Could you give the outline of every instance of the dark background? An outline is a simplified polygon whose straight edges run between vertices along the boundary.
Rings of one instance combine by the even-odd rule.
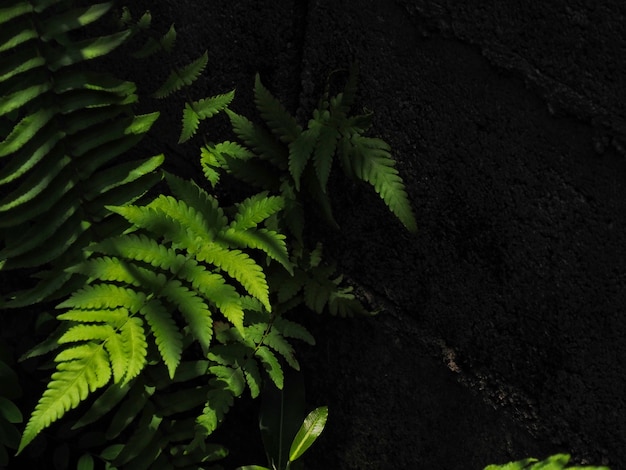
[[[337,218],[342,221],[342,234],[327,232],[327,249],[373,304],[386,308],[378,317],[346,319],[319,317],[312,324],[319,346],[301,351],[311,405],[330,405],[328,429],[307,456],[309,469],[479,469],[490,463],[569,450],[578,462],[603,463],[620,470],[626,462],[625,358],[626,250],[623,240],[626,218],[625,104],[626,4],[618,0],[483,1],[283,0],[135,2],[134,11],[151,8],[156,28],[175,23],[179,34],[177,59],[184,64],[209,49],[209,67],[191,93],[197,98],[238,88],[233,109],[252,116],[252,89],[255,72],[291,111],[305,119],[321,92],[329,72],[359,59],[361,70],[359,104],[376,112],[375,132],[391,144],[418,218],[418,236],[407,235],[369,188],[337,181],[333,193]],[[181,106],[172,101],[143,150],[168,154],[170,168],[200,179],[197,145],[177,147]],[[169,73],[165,63],[121,64],[117,75],[128,75],[150,90]],[[229,138],[218,122],[208,140]]]

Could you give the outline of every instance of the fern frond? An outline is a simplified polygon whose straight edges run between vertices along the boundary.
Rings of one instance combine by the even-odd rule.
[[[96,21],[106,14],[113,7],[111,2],[95,4],[87,7],[76,8],[51,17],[42,23],[41,28],[43,41],[67,32],[87,25]]]
[[[246,383],[242,369],[239,367],[229,367],[221,365],[214,365],[209,368],[209,370],[219,381],[224,383],[229,391],[237,398],[244,391]]]
[[[226,282],[224,278],[218,274],[209,272],[203,269],[191,268],[185,271],[181,270],[180,275],[184,278],[191,282],[194,288],[203,294],[204,298],[214,303],[225,317],[228,320],[242,333],[244,329],[243,326],[244,312],[241,298],[234,287]]]
[[[163,304],[158,300],[153,298],[144,304],[140,311],[145,317],[155,338],[156,345],[163,360],[169,371],[170,379],[174,376],[177,367],[180,362],[182,353],[182,335],[176,325],[171,315]]]
[[[67,67],[86,60],[91,60],[106,55],[124,43],[130,37],[131,32],[127,30],[109,35],[81,41],[64,45],[64,50],[62,55],[49,63],[48,68],[53,72],[65,67]]]
[[[85,191],[84,196],[86,200],[92,200],[106,193],[122,186],[136,181],[142,177],[155,171],[160,167],[164,160],[164,155],[160,154],[139,162],[126,162],[100,172],[91,179],[89,187]]]
[[[289,144],[289,163],[288,165],[289,171],[294,181],[296,190],[300,191],[300,180],[308,162],[315,149],[323,126],[317,120],[311,120],[308,128],[301,133],[296,139]]]
[[[271,130],[280,141],[288,144],[296,140],[302,131],[301,127],[297,123],[295,119],[288,113],[284,107],[263,85],[258,74],[255,77],[254,93],[256,106],[259,111],[261,116]]]
[[[207,394],[207,400],[205,406],[201,415],[197,417],[196,422],[199,429],[199,436],[203,439],[213,432],[223,420],[226,414],[234,402],[233,394],[228,389],[225,384],[217,382]]]
[[[153,37],[149,37],[141,48],[135,52],[131,54],[133,58],[144,59],[149,57],[160,51],[164,51],[168,53],[171,53],[175,43],[177,35],[175,26],[172,24],[166,33],[161,37],[157,39]]]
[[[109,324],[95,325],[90,325],[81,324],[72,327],[57,341],[61,344],[85,341],[98,341],[103,342],[113,335],[115,335],[115,330]]]
[[[273,328],[264,336],[263,343],[281,355],[292,368],[299,371],[300,367],[295,355],[293,347],[284,338],[277,329]]]
[[[239,250],[229,250],[221,247],[215,244],[206,244],[198,248],[197,258],[201,261],[205,261],[212,264],[225,271],[242,285],[249,294],[261,301],[265,308],[271,311],[271,306],[269,300],[269,291],[266,279],[262,268],[247,254]]]
[[[227,225],[227,219],[222,208],[219,205],[218,200],[210,195],[196,184],[192,181],[187,181],[172,174],[166,173],[166,178],[168,185],[176,197],[184,201],[189,206],[193,208],[205,219],[207,228],[211,234],[218,232]]]
[[[253,196],[236,205],[237,211],[230,225],[231,229],[242,230],[249,229],[255,227],[260,223],[264,221],[284,208],[284,198],[276,196],[269,196],[264,192]]]
[[[146,206],[151,208],[178,222],[183,228],[184,226],[190,237],[196,237],[200,236],[204,239],[211,239],[211,228],[201,213],[197,211],[194,207],[189,206],[185,201],[177,199],[171,196],[160,195]]]
[[[259,396],[262,384],[262,378],[259,370],[257,365],[257,361],[253,358],[248,358],[246,362],[242,366],[247,384],[250,391],[251,396],[253,399]]]
[[[281,335],[287,338],[292,338],[301,340],[311,345],[315,345],[315,339],[305,327],[299,324],[281,317],[277,317],[274,321],[273,326]]]
[[[121,258],[145,262],[159,268],[176,270],[187,261],[185,257],[177,254],[175,250],[161,244],[144,234],[135,234],[131,234],[108,238],[89,247],[90,251],[112,256],[115,258],[104,257],[90,259],[71,269],[86,275],[106,281],[122,281],[133,284],[136,282]]]
[[[122,383],[125,384],[137,377],[144,368],[147,362],[147,343],[142,320],[137,317],[131,317],[121,328],[119,333],[121,337],[121,342],[124,354],[127,364]]]
[[[196,101],[186,103],[183,111],[182,126],[181,134],[178,142],[183,143],[193,137],[197,131],[200,121],[211,117],[225,109],[234,97],[234,90],[228,93],[214,96]]]
[[[121,326],[128,320],[128,311],[124,308],[119,308],[115,309],[95,310],[69,310],[61,314],[57,315],[56,319],[61,320],[85,323],[108,323],[112,325]]]
[[[117,206],[109,206],[108,209],[120,215],[137,227],[145,229],[159,236],[163,236],[166,240],[182,246],[190,246],[193,240],[186,228],[180,221],[173,219],[163,212],[147,206],[127,206],[123,207]]]
[[[193,291],[182,285],[182,283],[176,280],[171,280],[165,285],[160,294],[167,298],[183,315],[189,326],[190,331],[193,336],[200,344],[204,351],[208,351],[212,337],[212,323],[211,313],[206,303]]]
[[[200,75],[208,63],[208,51],[205,51],[203,55],[183,68],[172,71],[165,82],[154,94],[155,97],[159,99],[164,98],[174,92],[179,90],[185,86],[191,85]]]
[[[87,398],[88,394],[107,385],[112,375],[107,353],[101,345],[88,343],[62,352],[54,359],[57,363],[57,371],[53,374],[50,382],[29,420],[23,434],[18,450],[18,454],[45,428],[55,421],[59,419],[69,410],[77,407],[79,403]]]
[[[282,369],[278,360],[272,351],[268,347],[260,345],[255,352],[255,354],[261,361],[266,371],[278,389],[282,390],[284,382],[284,375]]]
[[[395,163],[390,154],[390,148],[383,140],[354,135],[351,140],[353,147],[352,156],[352,166],[357,177],[371,184],[392,212],[410,232],[415,233],[418,229],[402,179],[395,167]]]
[[[246,118],[226,108],[226,112],[230,118],[231,124],[235,133],[242,142],[262,158],[269,161],[280,169],[283,170],[287,169],[288,163],[288,154],[285,147],[275,140],[271,134],[254,124]]]
[[[229,229],[221,234],[220,239],[227,241],[229,245],[244,248],[260,249],[270,258],[279,262],[289,273],[293,273],[293,266],[289,258],[289,254],[287,250],[286,237],[278,232],[264,229],[240,231],[232,229]]]
[[[185,142],[195,135],[198,129],[200,121],[200,116],[193,107],[193,106],[186,102],[183,112],[182,123],[182,128],[180,136],[178,142],[180,144]]]
[[[326,188],[329,176],[331,171],[333,159],[336,149],[338,140],[340,135],[337,129],[332,126],[325,125],[321,127],[318,140],[314,152],[314,164],[317,176],[323,191],[326,192]]]
[[[228,171],[228,166],[223,155],[224,154],[236,159],[247,160],[253,157],[253,153],[244,147],[234,142],[227,141],[214,145],[208,144],[201,148],[201,163],[203,170],[205,176],[214,188],[219,181],[222,170]]]
[[[117,410],[105,432],[105,436],[107,440],[112,440],[119,436],[135,419],[143,409],[150,405],[150,399],[155,392],[155,387],[149,386],[143,383],[140,377],[133,385],[127,394],[125,399]]]
[[[114,309],[120,307],[126,308],[132,313],[136,313],[144,305],[146,298],[145,294],[131,289],[108,284],[97,284],[99,285],[87,286],[74,293],[71,297],[57,306],[56,308],[104,309]]]

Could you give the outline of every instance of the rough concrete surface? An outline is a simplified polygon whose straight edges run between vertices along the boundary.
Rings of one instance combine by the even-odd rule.
[[[339,182],[334,189],[337,215],[345,232],[328,235],[327,245],[349,276],[385,312],[372,319],[317,318],[312,323],[319,345],[303,352],[309,399],[314,405],[328,404],[332,413],[323,438],[310,452],[307,469],[480,468],[489,463],[557,451],[570,451],[578,462],[608,463],[618,470],[626,461],[625,359],[626,249],[622,239],[626,225],[626,164],[623,144],[626,140],[626,6],[617,0],[526,2],[463,2],[416,0],[280,0],[275,2],[218,0],[211,2],[137,2],[137,9],[149,7],[158,21],[177,24],[183,61],[209,49],[210,65],[206,77],[195,90],[208,95],[238,87],[234,109],[251,114],[253,75],[259,70],[265,84],[302,117],[314,104],[329,72],[358,58],[362,70],[359,104],[375,111],[375,132],[390,142],[416,211],[420,232],[414,238],[405,233],[368,188]],[[197,151],[174,147],[180,110],[173,105],[146,146],[147,152],[168,146],[171,166],[190,173],[197,171]]]

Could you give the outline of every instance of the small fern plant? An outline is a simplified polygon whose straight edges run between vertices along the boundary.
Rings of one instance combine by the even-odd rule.
[[[280,319],[272,320],[268,284],[262,268],[249,252],[258,251],[287,271],[292,271],[284,235],[258,225],[283,208],[281,197],[262,194],[249,198],[238,206],[230,221],[217,201],[196,185],[171,175],[166,177],[174,197],[161,195],[145,206],[129,205],[108,208],[127,220],[134,227],[125,233],[89,246],[90,258],[70,269],[89,278],[89,283],[57,307],[64,310],[57,318],[70,326],[57,342],[64,348],[55,358],[57,370],[28,422],[20,444],[19,452],[41,431],[87,398],[90,393],[109,384],[125,385],[140,375],[148,362],[156,359],[164,364],[170,378],[174,377],[183,357],[188,335],[215,364],[209,368],[221,385],[209,393],[209,409],[197,421],[208,434],[216,427],[227,406],[216,408],[214,401],[225,403],[230,395],[239,396],[245,381],[237,380],[238,374],[249,382],[254,395],[259,377],[253,357],[259,358],[272,379],[280,386],[280,367],[274,354],[263,342],[267,342],[295,366],[291,347],[283,341],[284,336],[295,336],[311,341],[310,335],[294,324],[282,322],[285,328],[281,335]],[[216,330],[221,343],[235,346],[210,349]],[[214,325],[214,316],[219,313],[222,322]],[[255,318],[246,324],[246,312]]]
[[[202,150],[202,164],[206,176],[213,185],[218,183],[221,169],[252,185],[281,193],[289,202],[286,223],[298,240],[302,238],[302,205],[307,198],[312,199],[322,210],[329,221],[336,226],[327,189],[334,161],[338,160],[346,176],[371,184],[390,210],[410,232],[416,232],[417,226],[406,190],[390,153],[390,146],[381,139],[365,136],[372,123],[372,114],[352,115],[350,110],[354,103],[357,89],[358,69],[355,63],[351,68],[344,91],[331,97],[328,85],[305,130],[262,83],[257,74],[254,89],[255,103],[265,125],[260,126],[229,109],[226,110],[235,133],[242,144],[228,141],[217,144],[207,144]]]
[[[605,466],[569,466],[570,455],[566,454],[555,454],[541,461],[534,458],[529,458],[501,465],[489,465],[483,470],[567,470],[611,470]]]

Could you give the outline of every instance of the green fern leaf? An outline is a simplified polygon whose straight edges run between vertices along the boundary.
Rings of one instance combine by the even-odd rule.
[[[121,327],[128,319],[128,311],[122,307],[117,309],[97,310],[70,310],[58,315],[55,317],[59,320],[87,323],[109,323],[109,324]]]
[[[23,108],[29,102],[51,90],[52,86],[51,84],[46,82],[46,83],[29,86],[27,88],[27,83],[23,84],[24,88],[21,88],[11,94],[0,97],[0,116],[4,116],[19,108]],[[38,62],[34,62],[32,65],[38,64]],[[3,78],[10,78],[5,75]]]
[[[122,382],[126,374],[128,363],[128,359],[126,356],[126,352],[122,340],[121,335],[113,334],[106,338],[104,346],[108,354],[113,375],[113,382],[118,384]],[[84,327],[88,325],[80,325]]]
[[[181,69],[173,70],[165,82],[154,94],[156,98],[161,99],[182,88],[190,85],[196,80],[205,68],[208,62],[208,51],[205,51],[203,55],[191,63]]]
[[[196,412],[198,408],[202,406],[206,400],[206,387],[202,386],[195,386],[190,388],[186,388],[170,392],[158,393],[154,395],[154,402],[157,406],[159,410],[159,414],[166,417],[177,414],[182,413]]]
[[[287,169],[288,163],[288,153],[283,145],[276,141],[272,135],[263,129],[255,125],[248,119],[235,113],[229,109],[225,109],[230,119],[233,130],[238,137],[242,141],[252,150],[262,158],[269,161],[280,169],[283,170]]]
[[[303,287],[308,278],[302,269],[297,269],[291,274],[280,271],[273,272],[271,277],[268,281],[272,290],[276,289],[277,293],[277,299],[279,304],[284,304],[296,297]]]
[[[28,172],[43,159],[46,155],[50,154],[57,144],[63,138],[63,134],[57,130],[49,128],[40,132],[38,136],[37,148],[33,149],[23,149],[18,153],[16,157],[7,162],[3,162],[3,166],[0,170],[0,186],[14,181],[21,177]]]
[[[288,338],[292,338],[299,339],[311,345],[315,345],[315,339],[306,328],[299,324],[281,317],[277,317],[274,321],[273,327],[283,336]]]
[[[265,346],[260,345],[255,352],[255,354],[261,361],[266,371],[278,389],[282,390],[284,381],[284,377],[282,369],[278,360],[271,350]]]
[[[28,14],[32,12],[34,8],[31,3],[25,1],[21,2],[14,2],[11,6],[0,8],[0,24],[10,23],[11,20],[20,16]]]
[[[221,365],[214,365],[209,368],[210,372],[215,375],[218,380],[225,384],[233,396],[237,397],[241,395],[245,388],[246,382],[243,371],[240,367],[229,367]]]
[[[126,369],[123,376],[123,384],[127,383],[139,375],[144,368],[147,362],[147,344],[142,320],[137,317],[130,317],[127,322],[123,324],[119,332],[121,344],[124,356],[126,360]]]
[[[47,67],[54,72],[62,68],[87,60],[91,60],[106,55],[124,43],[130,37],[131,33],[129,30],[116,33],[106,36],[102,36],[69,44],[65,44],[64,53],[55,61],[51,61]]]
[[[154,458],[160,453],[161,446],[160,443],[163,437],[159,429],[160,426],[163,421],[163,417],[159,416],[150,407],[144,409],[135,431],[127,440],[122,450],[112,463],[116,467],[123,466],[130,463],[134,459],[139,459],[146,449],[156,450],[157,454]]]
[[[212,386],[207,395],[207,400],[202,413],[196,420],[196,422],[201,431],[201,436],[205,437],[211,434],[223,420],[226,414],[234,402],[234,398],[232,392],[228,389],[224,383],[213,379],[211,384]]]
[[[304,285],[304,298],[306,306],[317,313],[321,315],[335,287],[331,282],[319,282],[314,279],[312,279]]]
[[[194,292],[185,287],[178,280],[172,280],[167,283],[162,290],[160,294],[164,296],[178,308],[185,318],[192,334],[199,342],[204,351],[208,351],[212,337],[212,321],[211,314],[205,302]]]
[[[304,131],[293,141],[289,145],[289,171],[294,181],[296,190],[300,191],[300,180],[308,162],[316,146],[323,126],[316,120],[311,120],[308,128]]]
[[[227,272],[232,277],[238,281],[246,290],[251,295],[261,301],[265,308],[271,311],[271,306],[269,300],[269,291],[266,279],[262,268],[249,256],[245,253],[239,250],[231,250],[225,249],[213,243],[209,243],[198,247],[197,260],[208,262]]]
[[[244,230],[255,227],[260,223],[264,221],[284,208],[284,198],[276,196],[269,196],[264,192],[248,198],[237,205],[237,212],[233,220],[230,225],[231,229]]]
[[[219,95],[190,103],[186,103],[183,113],[181,134],[179,139],[179,143],[183,143],[190,139],[197,131],[200,121],[211,117],[227,107],[234,96],[234,91],[227,94]]]
[[[95,244],[90,245],[89,249],[93,252],[144,262],[163,269],[171,269],[174,274],[188,260],[182,255],[178,254],[172,249],[143,234],[129,234],[109,238]],[[102,280],[121,281],[131,283],[136,279],[129,271],[125,262],[117,258],[111,259],[107,257],[91,259],[71,269]]]
[[[90,409],[72,426],[72,430],[80,428],[97,421],[112,410],[126,397],[131,388],[129,383],[123,385],[114,383],[107,388],[94,402]]]
[[[216,233],[227,225],[227,219],[217,200],[192,181],[187,181],[172,174],[166,173],[166,179],[170,188],[175,196],[184,201],[189,206],[193,208],[203,217],[206,222],[206,227],[211,234]]]
[[[120,405],[112,419],[105,433],[106,440],[112,440],[118,437],[136,418],[139,413],[147,407],[151,407],[150,399],[155,392],[155,387],[147,386],[139,379],[135,382],[128,393],[126,398]]]
[[[295,355],[294,349],[284,338],[277,329],[273,328],[264,336],[263,343],[268,346],[281,355],[292,368],[299,371],[300,367]]]
[[[182,129],[181,134],[178,141],[179,144],[183,143],[187,141],[196,134],[201,118],[194,108],[188,103],[186,103],[183,111],[182,124]]]
[[[76,29],[96,21],[106,14],[112,8],[112,2],[95,4],[87,7],[77,8],[51,17],[39,25],[42,39],[46,41],[59,35],[67,32],[71,30]]]
[[[120,215],[137,227],[145,229],[158,236],[162,236],[167,240],[172,242],[178,245],[187,247],[192,245],[193,240],[184,225],[180,221],[170,218],[164,211],[156,210],[151,207],[131,206],[120,207],[118,206],[107,206],[108,209]]]
[[[148,158],[140,162],[136,161],[122,163],[100,172],[91,179],[87,188],[84,194],[85,199],[92,200],[111,190],[135,181],[144,176],[157,170],[164,161],[164,156],[162,154]]]
[[[259,249],[265,252],[270,258],[279,262],[289,273],[293,274],[293,266],[290,260],[284,235],[277,232],[264,229],[241,231],[230,229],[220,235],[220,239],[227,241],[232,246],[237,246],[243,248],[248,248]]]
[[[196,269],[189,266],[188,270],[181,270],[180,276],[191,282],[194,288],[203,294],[205,299],[215,304],[226,318],[243,334],[244,328],[243,324],[244,314],[241,298],[234,287],[226,282],[222,276],[218,274],[209,272],[203,269]]]
[[[155,209],[173,220],[176,220],[180,225],[185,227],[187,232],[193,233],[194,238],[199,236],[204,239],[211,239],[211,228],[201,213],[194,208],[189,206],[185,201],[176,199],[170,196],[160,195],[147,206]]]
[[[168,53],[171,53],[175,43],[177,34],[174,25],[172,24],[167,32],[158,40],[152,37],[149,37],[145,44],[137,51],[131,54],[133,58],[144,59],[149,57],[162,50]]]
[[[31,141],[35,135],[39,131],[54,118],[55,114],[50,108],[45,108],[23,118],[14,126],[12,130],[0,144],[0,158],[14,153],[23,147],[26,143]]]
[[[262,384],[262,378],[259,370],[257,365],[257,361],[253,358],[248,358],[242,366],[246,382],[250,391],[251,396],[253,399],[259,396]]]
[[[155,338],[155,341],[160,354],[168,369],[170,378],[173,378],[177,367],[180,362],[182,353],[182,336],[170,314],[162,303],[155,298],[151,299],[142,307],[141,312],[145,317]]]
[[[226,109],[227,107],[233,100],[236,92],[234,90],[227,93],[217,95],[196,101],[192,103],[193,110],[197,113],[201,120],[209,118]]]
[[[254,92],[256,105],[262,117],[272,132],[283,142],[288,144],[296,140],[299,136],[302,130],[295,120],[286,110],[283,106],[263,85],[258,74],[255,76],[255,83]]]
[[[160,42],[165,51],[169,53],[173,50],[177,35],[174,25],[172,24],[168,31],[160,40]]]
[[[418,229],[403,182],[394,166],[395,164],[389,153],[390,149],[388,145],[380,139],[370,138],[354,135],[352,139],[354,150],[352,154],[353,160],[352,164],[357,177],[371,184],[392,212],[412,234]]]
[[[89,280],[93,280],[98,279],[102,281],[106,281],[123,282],[137,287],[141,285],[136,276],[131,273],[128,268],[128,264],[118,258],[113,258],[105,256],[103,257],[91,258],[80,264],[66,269],[68,272],[79,273],[88,276]],[[99,245],[93,245],[94,251],[102,249],[103,246],[113,244],[114,239],[109,239]]]
[[[55,421],[59,419],[68,411],[74,408],[91,393],[107,384],[112,376],[107,354],[101,345],[89,343],[84,345],[64,351],[57,356],[57,370],[53,375],[47,388],[32,414],[24,431],[18,450],[18,454],[45,428]]]
[[[88,286],[76,292],[67,300],[58,305],[56,308],[67,308],[98,309],[106,308],[113,309],[119,307],[125,307],[132,313],[136,313],[144,305],[146,297],[143,293],[135,291],[131,289],[108,284],[98,284],[100,285]]]
[[[332,165],[333,159],[337,145],[337,141],[340,136],[337,128],[325,125],[321,127],[318,140],[314,152],[314,164],[317,176],[323,191],[326,192],[326,188]]]
[[[61,344],[84,341],[99,341],[104,342],[111,336],[116,334],[114,330],[109,324],[99,325],[89,325],[82,324],[71,327],[58,341]]]

